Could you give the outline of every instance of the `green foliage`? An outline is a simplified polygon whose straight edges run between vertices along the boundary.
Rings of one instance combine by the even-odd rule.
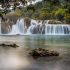
[[[35,9],[33,5],[29,5],[28,7],[27,5],[27,11],[31,10],[34,11],[35,11]]]
[[[39,14],[40,19],[45,20],[48,18],[49,12],[45,9],[47,8],[42,8],[40,11],[40,16]]]
[[[33,13],[33,10],[29,9],[29,10],[26,8],[24,8],[21,13],[22,16],[23,14],[23,17],[32,17]]]
[[[18,16],[28,17],[33,19],[42,19],[42,20],[46,20],[46,19],[54,19],[55,20],[57,19],[57,20],[66,21],[67,22],[70,23],[70,0],[42,0],[41,2],[37,2],[36,4],[32,5],[31,3],[29,6],[25,7],[23,9],[20,10],[19,9],[16,9],[15,13],[14,14]],[[11,1],[11,0],[0,0],[0,3],[2,3],[2,5],[6,3],[6,5],[7,5],[7,3],[9,3],[9,1]],[[27,1],[26,0],[14,0],[15,3],[17,3],[18,1],[21,1],[25,5],[27,4]],[[6,10],[2,12],[2,15],[3,13],[7,13],[8,11]],[[32,0],[29,0],[30,3]],[[35,0],[32,1],[35,1]],[[7,6],[6,6],[7,7]],[[1,14],[1,13],[0,13]]]
[[[66,22],[70,23],[70,14],[68,13],[64,15],[64,20],[65,18]]]
[[[36,19],[44,19],[42,20],[51,19],[55,19],[63,21],[70,22],[70,15],[69,17],[70,13],[70,1],[62,0],[44,0],[41,2],[39,2],[34,5],[31,5],[23,9],[21,14],[25,17],[28,17]],[[67,15],[67,13],[68,13],[68,14]]]
[[[55,15],[58,20],[63,20],[64,19],[65,9],[59,8],[59,9],[55,11]]]
[[[20,17],[21,15],[21,11],[18,9],[16,9],[14,15],[15,13],[15,15]]]

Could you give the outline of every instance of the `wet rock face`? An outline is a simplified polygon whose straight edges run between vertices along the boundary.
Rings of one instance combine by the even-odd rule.
[[[24,26],[26,26],[28,28],[31,24],[31,19],[27,17],[24,19]]]
[[[17,21],[20,17],[13,13],[10,13],[6,15],[5,14],[4,18],[9,19],[11,21],[13,21],[12,26],[14,23],[15,25]]]
[[[19,17],[17,15],[13,14],[8,14],[4,16],[3,17],[1,24],[1,30],[2,34],[6,34],[10,32],[12,28],[12,25],[16,24],[17,20]]]
[[[31,52],[29,54],[34,58],[44,57],[55,56],[59,56],[59,53],[55,51],[52,51],[41,48],[39,48],[31,50]]]
[[[45,34],[45,25],[38,25],[34,27],[31,31],[32,34]]]
[[[4,33],[2,34],[10,32],[11,26],[8,24],[10,23],[9,20],[4,20],[6,21],[2,21],[1,25],[1,29],[2,31],[0,32]]]

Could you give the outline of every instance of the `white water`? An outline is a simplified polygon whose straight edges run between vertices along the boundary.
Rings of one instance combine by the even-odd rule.
[[[42,24],[42,21],[38,22],[38,21],[32,19],[31,22],[30,26],[27,28],[28,27],[24,25],[24,19],[18,19],[16,24],[14,25],[12,25],[12,27],[11,31],[7,34],[5,35],[25,35],[38,34],[51,35],[70,35],[70,25],[64,24],[48,24],[49,21],[46,22]],[[0,25],[0,36],[1,34],[1,23]]]
[[[24,21],[25,20],[21,19],[22,20],[18,19],[16,24],[12,26],[12,29],[10,33],[9,34],[9,35],[22,34],[24,33]]]
[[[70,33],[70,25],[62,24],[54,25],[56,24],[48,24],[47,26],[46,24],[45,34],[50,35],[69,35]]]

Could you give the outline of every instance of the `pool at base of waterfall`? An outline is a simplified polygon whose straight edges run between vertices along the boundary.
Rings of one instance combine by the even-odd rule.
[[[9,42],[17,44],[19,47],[15,48],[10,47],[6,47],[0,46],[0,70],[70,70],[70,36],[66,35],[67,36],[63,35],[58,36],[52,35],[54,36],[46,35],[48,36],[44,35],[33,35],[29,36],[29,35],[22,36],[16,35],[18,36],[11,36],[5,35],[7,36],[0,36],[0,43],[6,43],[4,42],[9,43],[11,43]],[[59,52],[59,56],[57,57],[44,57],[36,59],[35,59],[30,56],[29,56],[28,52],[32,49],[36,49],[34,48],[43,48],[56,51]]]

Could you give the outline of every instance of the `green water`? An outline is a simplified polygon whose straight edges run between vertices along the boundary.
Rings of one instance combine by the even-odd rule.
[[[69,48],[70,46],[70,36],[44,36],[41,35],[37,36],[27,36],[29,37],[25,36],[24,40],[25,38],[25,44],[28,46],[33,48],[38,47],[64,47]]]
[[[32,35],[30,36],[0,36],[0,42],[6,42],[4,41],[9,42],[9,41],[19,43],[23,46],[24,44],[25,46],[23,47],[33,47],[31,48],[40,47],[58,47],[56,46],[61,47],[67,47],[65,48],[70,47],[70,36],[53,36],[39,35]]]
[[[32,35],[30,36],[0,36],[0,43],[9,42],[7,43],[12,42],[13,42],[20,46],[19,48],[15,48],[14,50],[14,48],[4,47],[0,46],[0,70],[70,70],[70,36],[54,36],[38,35]],[[45,58],[41,58],[37,59],[36,60],[31,57],[28,55],[28,51],[33,48],[39,48],[37,47],[42,47],[47,49],[54,50],[58,51],[60,55],[59,57],[54,57],[48,58],[50,57]]]

